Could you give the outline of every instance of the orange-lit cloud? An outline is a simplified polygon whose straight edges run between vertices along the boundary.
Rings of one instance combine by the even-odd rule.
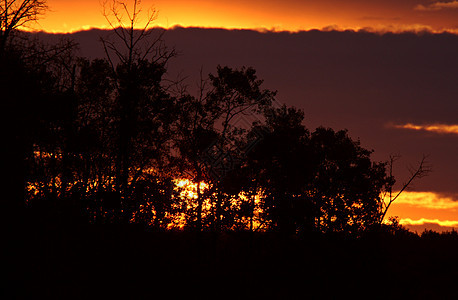
[[[424,192],[404,191],[401,195],[391,206],[388,212],[388,217],[393,216],[398,216],[400,219],[400,224],[405,225],[407,228],[422,231],[425,229],[440,230],[449,230],[452,228],[458,228],[458,198],[453,195],[448,195],[432,192]]]
[[[420,4],[415,7],[415,10],[424,11],[436,11],[444,9],[457,9],[458,7],[458,1],[452,1],[450,2],[435,2],[431,4],[425,6]]]
[[[458,125],[454,124],[439,124],[419,125],[411,123],[406,123],[408,124],[396,125],[391,124],[388,126],[400,129],[404,129],[420,131],[425,131],[437,133],[442,134],[458,134]]]
[[[405,225],[417,225],[434,224],[438,224],[439,226],[446,227],[457,227],[458,229],[458,221],[441,220],[435,219],[428,219],[422,218],[418,220],[413,220],[409,218],[405,218],[400,220],[400,224]]]
[[[442,195],[437,193],[429,192],[405,192],[396,200],[395,200],[397,204],[401,204],[414,206],[418,206],[426,209],[441,210],[449,210],[453,209],[454,210],[458,209],[458,203],[455,199],[450,196]]]

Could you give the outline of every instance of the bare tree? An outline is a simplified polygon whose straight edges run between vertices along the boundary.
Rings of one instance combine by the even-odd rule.
[[[401,157],[398,155],[390,155],[390,159],[388,163],[391,181],[387,191],[388,200],[386,202],[385,199],[387,197],[383,197],[382,203],[382,214],[380,219],[380,223],[382,223],[392,203],[397,200],[402,193],[416,180],[424,177],[428,175],[432,170],[427,160],[429,156],[424,155],[416,167],[409,167],[410,176],[408,180],[404,183],[403,183],[402,187],[398,192],[393,194],[393,187],[395,182],[393,175],[393,169],[394,163]]]
[[[104,2],[103,7],[103,14],[107,22],[111,28],[115,38],[101,38],[106,55],[114,71],[117,61],[129,67],[136,61],[143,60],[150,60],[155,63],[166,63],[166,61],[175,55],[175,51],[167,48],[163,40],[164,30],[157,34],[151,29],[152,25],[157,18],[158,13],[156,9],[150,7],[145,13],[140,6],[140,0],[133,0],[130,8],[126,2],[112,0],[112,2]]]
[[[136,181],[144,170],[152,165],[153,157],[158,157],[166,148],[152,145],[159,142],[159,136],[165,135],[160,132],[169,132],[162,129],[168,121],[163,115],[160,108],[167,106],[166,95],[162,86],[162,77],[166,71],[166,65],[169,59],[175,56],[175,51],[166,47],[162,37],[166,31],[151,30],[152,26],[157,17],[157,12],[153,7],[144,12],[140,5],[140,0],[124,1],[113,1],[103,3],[103,15],[111,28],[109,37],[100,37],[106,56],[112,70],[112,75],[115,83],[116,113],[116,127],[117,153],[115,157],[116,183],[116,191],[120,193],[124,208],[124,215],[128,216],[129,212],[126,207],[129,196],[134,190]],[[143,127],[139,124],[149,124],[154,130],[147,133],[140,130],[145,131],[147,127]],[[146,147],[150,150],[148,155],[139,155]],[[148,148],[145,139],[150,139]],[[164,112],[169,111],[164,108]]]
[[[48,7],[45,0],[2,0],[0,3],[0,52],[3,52],[8,40],[10,37],[13,31],[21,27],[26,27],[31,23],[37,21],[40,16],[44,14]]]
[[[46,108],[50,101],[63,92],[63,84],[71,88],[73,66],[66,65],[69,59],[73,59],[76,43],[70,40],[63,40],[53,45],[47,45],[21,30],[36,22],[45,12],[48,7],[45,0],[0,0],[0,77],[2,81],[0,88],[2,92],[1,133],[6,146],[1,155],[2,170],[9,175],[9,179],[6,183],[6,188],[2,189],[11,200],[7,205],[11,206],[3,211],[19,211],[24,207],[25,189],[28,173],[26,162],[33,156],[33,146],[37,139],[37,131],[43,132],[44,124],[48,124],[49,118],[60,118],[61,114],[54,110]],[[69,70],[65,77],[63,71],[59,74],[55,71],[65,68]]]

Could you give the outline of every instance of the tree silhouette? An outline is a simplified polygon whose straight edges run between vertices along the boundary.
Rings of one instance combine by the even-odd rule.
[[[4,52],[6,46],[15,30],[28,25],[29,23],[37,21],[40,16],[44,14],[47,9],[46,1],[42,0],[5,0],[0,3],[0,55]]]
[[[254,69],[250,68],[235,69],[217,66],[217,75],[209,75],[210,86],[206,89],[206,81],[202,81],[199,98],[185,93],[178,98],[177,106],[179,110],[177,124],[178,135],[176,145],[180,154],[179,160],[182,170],[187,172],[194,182],[207,182],[211,187],[203,194],[198,184],[197,189],[197,199],[195,215],[195,225],[199,232],[202,228],[202,208],[205,198],[217,192],[221,192],[219,184],[224,181],[225,174],[232,169],[242,154],[240,140],[245,131],[237,127],[237,117],[253,114],[258,114],[271,103],[274,93],[268,90],[261,89],[262,81],[258,80]],[[215,228],[221,228],[222,208],[224,195],[220,194],[214,201],[214,209],[215,213],[211,215]]]
[[[311,143],[319,163],[314,180],[315,189],[311,194],[319,213],[317,217],[317,227],[323,232],[344,232],[352,234],[357,234],[374,226],[380,214],[379,205],[382,193],[390,182],[386,175],[386,163],[371,163],[370,156],[371,152],[361,147],[359,141],[353,141],[348,135],[346,131],[340,131],[336,132],[331,129],[319,128],[311,135]]]
[[[318,128],[310,134],[303,124],[303,113],[297,109],[284,107],[268,110],[266,116],[266,125],[261,125],[266,133],[263,139],[250,154],[250,160],[246,167],[255,170],[254,182],[258,182],[264,194],[265,218],[271,222],[271,226],[285,234],[313,231],[324,232],[338,232],[350,234],[358,234],[376,224],[381,212],[379,208],[381,194],[389,183],[387,177],[384,163],[372,163],[370,159],[371,152],[361,147],[358,141],[354,141],[343,131],[336,132],[332,129]]]
[[[424,155],[418,164],[416,168],[411,167],[409,171],[410,171],[410,175],[409,179],[405,182],[397,193],[393,196],[393,188],[396,181],[393,175],[393,170],[394,162],[399,159],[400,155],[391,155],[388,164],[390,177],[390,182],[387,186],[386,192],[384,198],[388,195],[388,201],[382,200],[381,202],[381,206],[382,211],[380,219],[380,224],[382,224],[390,207],[393,202],[397,200],[402,193],[416,180],[424,177],[428,175],[432,170],[427,161],[427,156]]]
[[[167,152],[168,127],[171,121],[170,110],[171,102],[161,85],[162,77],[166,71],[165,66],[168,60],[175,55],[174,50],[169,50],[163,45],[162,34],[155,37],[149,27],[156,17],[155,10],[149,11],[146,19],[140,29],[136,29],[139,25],[142,10],[139,6],[139,1],[135,0],[130,9],[125,2],[113,2],[110,6],[104,5],[104,15],[111,27],[114,35],[112,38],[102,38],[103,47],[112,69],[111,76],[115,82],[116,112],[117,149],[115,166],[116,174],[116,191],[120,193],[123,204],[124,218],[129,221],[133,203],[128,203],[129,196],[132,192],[139,177],[148,168],[157,168]],[[156,165],[151,165],[152,161],[156,161]]]
[[[28,164],[34,160],[34,144],[44,144],[50,132],[57,128],[57,123],[68,117],[70,103],[64,95],[63,78],[57,74],[56,70],[62,66],[63,58],[73,51],[75,44],[71,41],[62,41],[54,45],[46,45],[30,39],[24,34],[20,39],[9,39],[0,53],[0,89],[2,93],[1,128],[3,141],[7,147],[2,147],[1,160],[2,168],[7,175],[7,180],[2,182],[5,186],[4,205],[9,206],[4,211],[14,219],[25,203],[25,187],[29,171]],[[21,34],[15,32],[16,37]]]
[[[302,123],[304,117],[303,112],[296,109],[283,106],[279,108],[273,108],[266,111],[266,120],[264,125],[258,124],[261,128],[254,128],[254,130],[264,132],[263,138],[249,155],[249,162],[244,168],[253,169],[254,178],[248,180],[256,183],[257,189],[261,189],[264,196],[263,205],[266,221],[271,222],[271,226],[286,234],[296,233],[296,227],[294,214],[298,212],[299,202],[303,202],[302,195],[308,185],[311,173],[311,159],[307,143],[309,135],[308,131]]]

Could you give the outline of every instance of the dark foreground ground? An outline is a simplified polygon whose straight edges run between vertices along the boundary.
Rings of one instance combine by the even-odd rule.
[[[457,235],[401,238],[376,235],[360,240],[332,238],[282,238],[273,234],[228,233],[223,234],[161,233],[147,232],[134,226],[75,226],[33,223],[27,223],[15,231],[13,237],[7,238],[3,247],[6,252],[2,259],[2,278],[0,299],[195,299],[264,299],[356,299],[458,299],[458,241]]]

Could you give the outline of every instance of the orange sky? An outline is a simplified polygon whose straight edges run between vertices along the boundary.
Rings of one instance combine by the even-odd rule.
[[[442,229],[436,226],[431,226],[432,223],[444,227],[443,230],[450,230],[452,227],[458,229],[458,203],[454,197],[431,192],[422,192],[406,191],[393,203],[388,212],[387,219],[391,216],[398,216],[400,219],[400,223],[420,233],[425,229],[441,230]]]
[[[370,27],[374,29],[395,31],[428,28],[435,31],[448,30],[456,30],[458,23],[458,1],[449,1],[437,2],[425,0],[322,0],[318,1],[308,0],[255,0],[251,1],[231,0],[210,1],[206,0],[167,1],[163,0],[145,0],[141,3],[143,8],[154,7],[159,11],[156,25],[167,27],[177,25],[186,26],[238,28],[289,30],[293,31],[316,28],[346,28],[357,29]],[[103,28],[107,25],[102,15],[102,6],[103,0],[47,0],[50,10],[39,23],[38,29],[53,32],[68,32],[93,27]]]

